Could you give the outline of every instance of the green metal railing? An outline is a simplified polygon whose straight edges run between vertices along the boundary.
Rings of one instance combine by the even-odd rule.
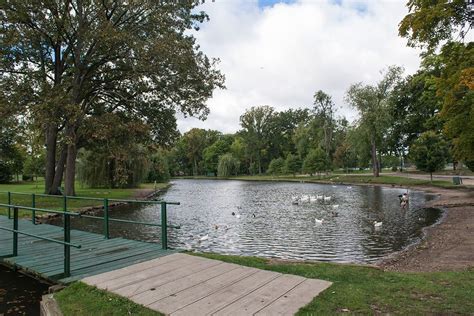
[[[8,207],[9,210],[13,209],[13,229],[1,226],[0,229],[12,232],[13,234],[12,256],[18,256],[18,234],[24,235],[43,240],[64,245],[64,277],[70,277],[70,270],[71,258],[70,247],[81,248],[81,245],[71,243],[71,236],[70,232],[71,228],[70,221],[70,216],[80,216],[80,214],[75,212],[59,211],[45,209],[32,207],[25,207],[12,204],[0,204],[0,207]],[[62,214],[63,216],[64,239],[63,241],[51,238],[36,235],[19,230],[18,219],[19,209],[26,210],[33,212],[42,212]]]
[[[8,205],[13,205],[12,204],[12,195],[30,195],[32,208],[20,208],[23,209],[28,209],[32,211],[31,222],[36,225],[36,211],[41,210],[45,211],[47,209],[40,209],[36,208],[37,201],[37,197],[44,197],[62,199],[62,211],[58,211],[48,210],[52,213],[58,213],[62,214],[68,211],[68,201],[73,200],[81,200],[98,201],[102,202],[102,207],[104,212],[103,216],[81,215],[81,217],[100,220],[104,220],[103,227],[103,234],[106,239],[110,239],[110,222],[118,222],[132,224],[151,226],[161,227],[161,237],[162,249],[168,249],[168,243],[167,228],[173,228],[178,229],[181,227],[176,225],[171,225],[167,223],[167,205],[180,205],[180,202],[169,202],[161,200],[149,200],[115,199],[88,197],[83,197],[59,195],[37,194],[18,192],[10,192],[0,191],[0,193],[7,193]],[[150,204],[160,204],[160,211],[161,223],[152,223],[113,218],[110,217],[109,210],[111,202]],[[9,206],[8,207],[8,218],[11,219],[11,207]]]

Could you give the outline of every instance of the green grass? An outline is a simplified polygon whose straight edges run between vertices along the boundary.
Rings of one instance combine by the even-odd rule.
[[[332,281],[333,285],[319,295],[314,300],[299,311],[299,315],[331,315],[341,313],[348,310],[353,314],[385,314],[404,315],[449,314],[471,314],[474,309],[474,269],[460,272],[412,273],[385,272],[376,268],[361,266],[326,263],[299,263],[274,261],[253,257],[232,256],[213,254],[193,254],[196,255],[261,269]],[[159,315],[159,314],[120,297],[81,283],[74,283],[64,290],[54,295],[65,315]]]
[[[93,287],[80,282],[76,282],[65,289],[53,295],[54,296],[61,310],[64,315],[86,316],[93,315],[121,316],[124,315],[151,316],[162,315],[159,313],[134,303],[127,299],[111,293]]]
[[[6,184],[0,184],[0,203],[7,204],[8,200],[7,192],[24,193],[22,194],[11,193],[11,200],[12,204],[24,206],[32,206],[32,193],[44,193],[44,184],[42,180],[32,182],[26,182]],[[137,189],[133,188],[117,189],[94,189],[81,187],[80,183],[76,183],[76,195],[80,197],[106,198],[113,199],[131,199],[136,193]],[[48,209],[59,210],[63,210],[63,199],[61,196],[55,197],[48,197],[36,196],[36,207]],[[68,209],[72,210],[87,207],[104,205],[102,201],[86,200],[76,200],[72,199],[68,201]],[[155,188],[153,183],[143,184],[139,188],[151,189]],[[20,211],[20,217],[26,217],[31,216],[31,212],[24,210]],[[157,189],[163,189],[169,186],[167,183],[156,183]],[[0,207],[0,215],[7,215],[7,209]]]
[[[230,256],[214,254],[197,254],[205,257],[252,267],[311,278],[316,278],[330,281],[334,284],[322,293],[309,304],[300,310],[299,315],[329,315],[340,313],[345,309],[356,314],[395,314],[404,315],[449,314],[471,314],[474,310],[474,270],[459,272],[409,273],[386,272],[372,267],[326,263],[289,263],[269,261],[261,258],[251,257]]]
[[[390,175],[383,175],[376,177],[365,174],[355,174],[347,175],[334,173],[336,174],[316,176],[307,176],[297,175],[296,177],[289,175],[274,176],[268,175],[240,176],[236,176],[223,178],[199,176],[197,177],[182,177],[180,178],[201,179],[217,179],[223,180],[228,179],[250,181],[271,181],[294,182],[325,183],[365,184],[381,184],[403,186],[431,186],[443,188],[462,188],[465,186],[456,186],[449,181],[436,180],[431,183],[429,180],[415,179]]]

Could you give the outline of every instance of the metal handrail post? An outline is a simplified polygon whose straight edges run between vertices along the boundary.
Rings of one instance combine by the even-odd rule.
[[[69,277],[70,275],[70,244],[69,246],[70,240],[70,215],[65,212],[64,215],[63,219],[64,225],[64,243],[65,241],[64,248],[64,273],[65,277]]]
[[[167,207],[166,202],[161,202],[161,219],[162,245],[162,249],[166,250],[167,248],[168,250],[167,243]]]
[[[63,212],[67,212],[67,197],[65,194],[63,197]],[[63,228],[65,225],[65,218],[63,215]]]
[[[36,204],[36,196],[33,192],[32,197],[32,222],[35,226],[36,224],[35,220],[35,216],[36,214],[35,215],[36,210],[35,212]]]
[[[8,192],[7,193],[8,204],[10,205],[12,204],[11,201],[11,193],[10,191]],[[8,219],[9,219],[13,218],[11,216],[11,207],[8,207]]]
[[[14,207],[13,216],[13,229],[15,230],[13,233],[13,256],[18,256],[18,214],[18,208],[16,207]]]
[[[105,239],[109,239],[110,238],[109,233],[109,202],[108,198],[104,198],[104,233]]]

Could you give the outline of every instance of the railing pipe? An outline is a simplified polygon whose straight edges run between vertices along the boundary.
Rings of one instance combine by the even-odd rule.
[[[165,202],[161,202],[161,221],[162,245],[162,249],[166,250],[167,248],[168,250],[167,241],[167,203]]]
[[[18,256],[18,207],[16,207],[12,208],[14,209],[13,214],[14,212],[13,219],[13,256]]]
[[[105,239],[109,239],[110,238],[109,233],[109,200],[106,198],[104,198],[104,231]]]
[[[35,207],[36,209],[36,196],[33,192],[32,197],[32,222],[35,226],[36,224],[36,219],[35,221],[36,212]]]
[[[7,200],[8,205],[10,205],[11,205],[11,192],[8,192],[7,195],[7,199],[8,201]],[[8,208],[8,219],[11,219],[11,207],[9,206]]]

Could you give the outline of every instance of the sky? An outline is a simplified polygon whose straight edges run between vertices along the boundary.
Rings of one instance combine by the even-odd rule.
[[[380,71],[391,65],[403,66],[406,74],[412,74],[418,69],[420,61],[418,50],[406,46],[406,39],[398,37],[398,24],[408,12],[404,0],[219,0],[209,1],[198,7],[209,15],[210,21],[202,24],[200,30],[194,34],[201,49],[207,56],[221,59],[218,67],[226,77],[226,90],[216,90],[207,103],[210,109],[207,120],[203,121],[193,118],[178,116],[178,128],[183,133],[194,127],[218,130],[225,133],[233,133],[240,129],[239,116],[252,106],[269,105],[280,111],[292,108],[311,108],[315,91],[322,90],[331,95],[338,109],[337,114],[353,121],[357,116],[356,111],[344,102],[344,94],[352,83],[363,82],[369,84],[377,82],[381,77]]]

